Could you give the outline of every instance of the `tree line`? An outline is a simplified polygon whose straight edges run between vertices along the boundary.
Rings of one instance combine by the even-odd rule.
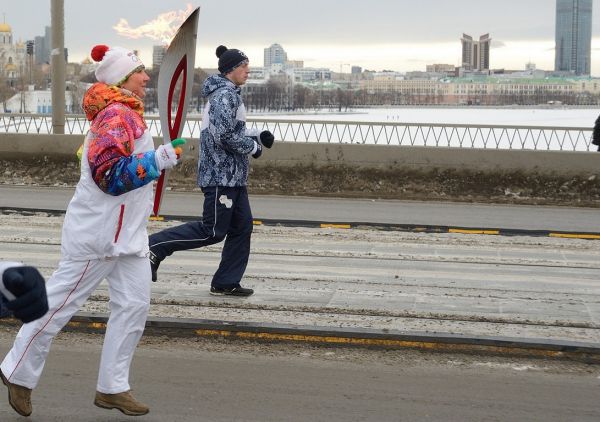
[[[395,91],[373,91],[329,85],[292,83],[286,75],[271,78],[264,82],[249,81],[242,89],[245,105],[250,113],[292,111],[296,112],[326,110],[333,111],[342,111],[363,106],[443,105],[534,105],[560,102],[566,105],[600,105],[600,95],[588,93],[557,92],[541,87],[535,89],[533,93],[513,94],[472,94],[464,96],[450,104],[444,96],[431,93],[418,94]],[[67,85],[67,89],[72,97],[73,109],[67,112],[82,113],[81,104],[84,92],[80,82],[95,83],[94,73],[86,75],[72,76]],[[203,69],[196,69],[194,73],[191,103],[192,112],[201,113],[207,99],[202,97],[202,86],[208,75]],[[157,89],[159,68],[146,70],[150,77],[146,92],[145,105],[147,111],[151,113],[158,112],[158,104]],[[7,81],[0,77],[0,102],[4,102],[26,85],[28,81],[21,77],[17,84],[8,87]],[[48,87],[49,78],[41,72],[33,72],[33,84],[38,88],[44,89]]]

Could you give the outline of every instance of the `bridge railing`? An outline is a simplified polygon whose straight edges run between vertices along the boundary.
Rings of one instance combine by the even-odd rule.
[[[248,118],[248,126],[273,132],[276,139],[286,142],[302,142],[412,146],[527,150],[590,151],[591,127],[561,127],[424,123],[374,122],[319,120],[302,120],[271,118]],[[52,116],[45,114],[0,114],[0,134],[7,133],[52,134]],[[89,123],[83,115],[66,115],[65,134],[85,134],[89,129]],[[182,137],[199,138],[202,117],[188,117],[183,130]],[[158,116],[145,116],[149,129],[153,136],[163,136]]]

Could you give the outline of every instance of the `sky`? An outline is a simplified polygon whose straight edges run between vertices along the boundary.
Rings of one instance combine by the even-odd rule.
[[[299,1],[271,0],[233,1],[205,0],[197,2],[174,0],[65,0],[65,45],[69,50],[69,61],[79,62],[89,55],[91,48],[97,44],[118,45],[139,51],[142,61],[151,66],[153,45],[162,43],[147,36],[135,39],[118,32],[116,28],[130,29],[133,34],[140,34],[145,26],[167,12],[172,12],[175,17],[184,16],[187,10],[200,6],[196,67],[216,68],[215,48],[220,44],[240,49],[249,56],[251,65],[263,66],[263,49],[274,43],[282,45],[291,60],[303,60],[305,67],[327,67],[334,71],[350,72],[350,66],[359,66],[369,70],[424,71],[427,64],[440,63],[461,65],[461,37],[464,32],[476,39],[488,32],[493,40],[490,58],[491,68],[524,69],[527,62],[534,62],[539,69],[552,70],[554,65],[555,0],[501,0],[490,2],[479,0],[306,0]],[[44,27],[50,25],[50,0],[0,0],[0,19],[12,26],[14,40],[27,40],[44,33]],[[600,77],[600,10],[595,9],[593,16],[592,41],[592,74]]]

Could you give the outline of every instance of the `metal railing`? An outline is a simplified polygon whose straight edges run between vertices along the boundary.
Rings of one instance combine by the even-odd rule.
[[[248,118],[248,126],[264,130],[269,130],[274,134],[276,139],[288,142],[304,142],[412,146],[531,150],[590,151],[592,128],[586,127],[556,127],[425,123],[373,122],[316,120],[297,120],[273,118]],[[17,133],[48,134],[52,133],[52,116],[43,114],[0,114],[0,133]],[[85,134],[89,129],[89,123],[83,115],[66,115],[65,134]],[[198,138],[200,134],[201,117],[188,117],[182,133],[183,137]],[[163,136],[158,116],[145,116],[152,136]]]

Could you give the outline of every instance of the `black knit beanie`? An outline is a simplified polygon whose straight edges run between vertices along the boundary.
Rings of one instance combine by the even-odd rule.
[[[250,61],[248,58],[242,51],[235,49],[227,49],[227,47],[220,45],[216,50],[216,54],[219,59],[218,62],[218,69],[221,74],[225,75],[229,73],[239,66]]]

